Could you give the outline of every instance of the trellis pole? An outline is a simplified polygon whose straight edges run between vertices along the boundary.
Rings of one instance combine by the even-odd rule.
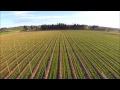
[[[17,55],[18,57],[17,52],[15,42],[15,37],[14,39],[14,46],[16,55],[16,59],[17,59]],[[17,65],[19,73],[20,73],[20,68],[17,60]]]

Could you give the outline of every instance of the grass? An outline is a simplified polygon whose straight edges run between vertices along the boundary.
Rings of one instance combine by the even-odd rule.
[[[0,32],[0,35],[5,35],[12,34],[20,32],[19,30],[15,30],[17,31],[13,31],[5,32]]]

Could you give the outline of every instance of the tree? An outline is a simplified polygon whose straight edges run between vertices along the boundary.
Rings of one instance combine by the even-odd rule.
[[[23,26],[23,31],[27,31],[28,30],[27,26]]]

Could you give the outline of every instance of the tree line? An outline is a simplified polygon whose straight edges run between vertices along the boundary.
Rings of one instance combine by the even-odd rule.
[[[84,25],[77,24],[69,25],[62,23],[57,23],[59,24],[54,24],[48,25],[44,24],[46,25],[36,26],[23,26],[23,31],[34,31],[47,30],[94,30],[107,31],[116,30],[120,30],[117,28],[103,27],[102,27],[95,25],[92,26]]]
[[[27,25],[23,26],[8,28],[1,28],[0,31],[9,30],[9,29],[13,30],[20,29],[20,31],[35,31],[50,30],[92,30],[107,31],[120,30],[120,29],[117,28],[103,27],[95,25],[91,26],[87,25],[82,25],[78,24],[68,25],[63,23],[59,23],[57,24],[45,25],[47,24],[35,26],[31,25],[32,26],[25,26]]]

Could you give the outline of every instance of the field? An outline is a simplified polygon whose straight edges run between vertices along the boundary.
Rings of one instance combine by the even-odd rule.
[[[120,79],[120,33],[118,32],[96,31],[78,30],[80,31],[74,30],[63,30],[61,31],[47,31],[25,32],[20,32],[9,34],[1,34],[0,37],[0,79]]]

